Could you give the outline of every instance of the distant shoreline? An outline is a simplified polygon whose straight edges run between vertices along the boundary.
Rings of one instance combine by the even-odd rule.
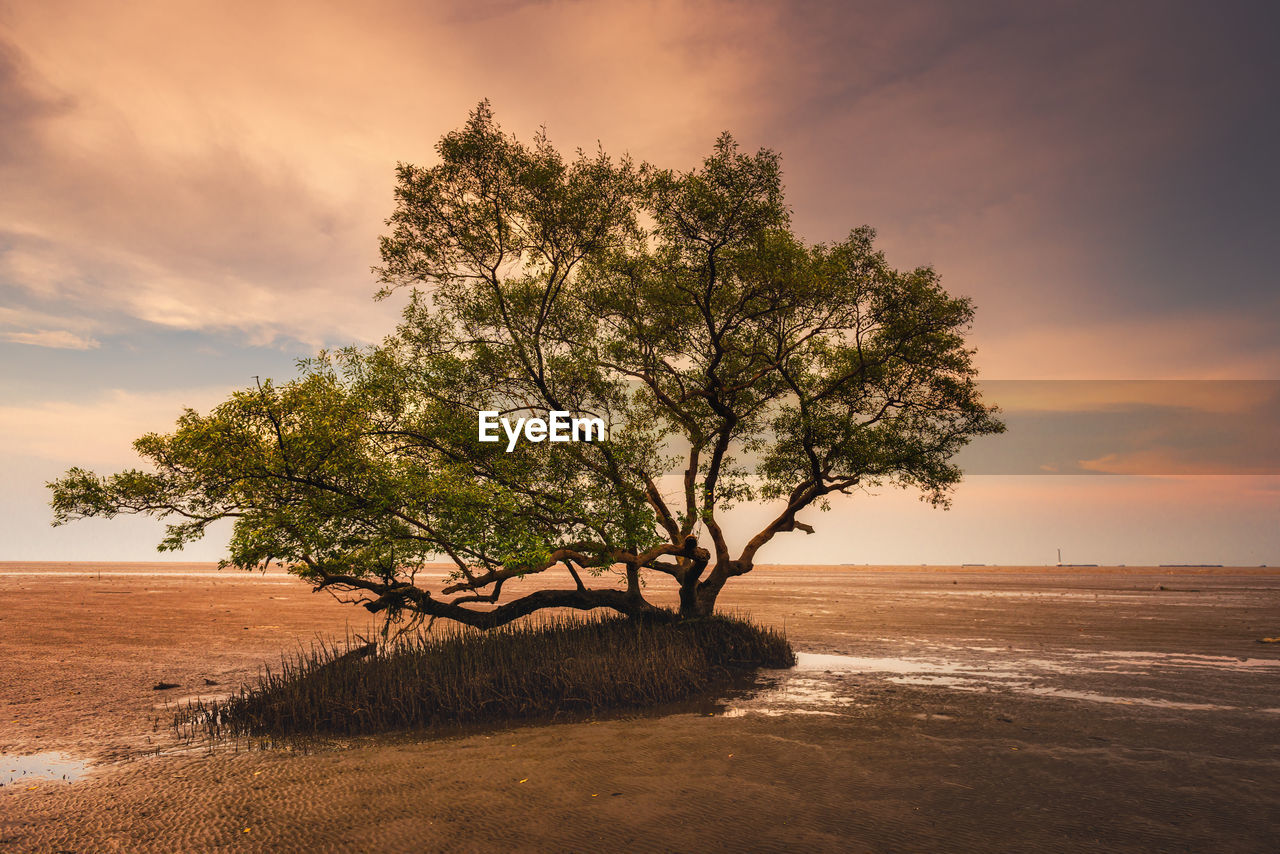
[[[925,564],[893,565],[844,563],[840,564],[758,564],[757,568],[803,571],[846,571],[868,573],[1011,574],[1066,575],[1097,574],[1120,575],[1280,575],[1280,566],[1158,565],[1067,565]],[[154,573],[207,574],[219,572],[216,562],[184,561],[0,561],[0,575],[59,574],[135,574]],[[436,563],[425,566],[424,573],[446,573],[452,569],[452,564]],[[220,575],[247,575],[251,573],[229,568]],[[274,566],[264,574],[284,576],[288,573]]]

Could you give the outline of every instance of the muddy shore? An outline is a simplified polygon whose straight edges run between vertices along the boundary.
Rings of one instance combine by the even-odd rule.
[[[253,575],[190,564],[0,564],[0,754],[0,851],[514,850],[1151,851],[1273,851],[1280,834],[1280,646],[1257,641],[1280,634],[1280,570],[1256,568],[763,567],[726,590],[721,604],[784,627],[803,660],[794,671],[764,673],[752,688],[668,712],[447,734],[414,733],[313,746],[310,750],[183,749],[163,724],[166,702],[232,689],[289,650],[323,635],[370,632],[364,613],[279,574]]]

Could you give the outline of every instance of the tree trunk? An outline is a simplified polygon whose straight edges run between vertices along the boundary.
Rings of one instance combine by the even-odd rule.
[[[680,591],[680,618],[685,619],[710,616],[714,613],[716,601],[725,581],[719,579],[714,575],[705,581],[682,585]]]
[[[679,618],[684,619],[693,618],[705,615],[700,607],[698,593],[700,580],[707,566],[707,560],[703,558],[690,559],[684,574],[680,577],[679,600]],[[690,542],[686,541],[686,547]]]
[[[698,616],[709,616],[714,613],[716,601],[725,582],[714,575],[706,581],[698,585],[696,597]]]
[[[698,583],[696,578],[681,585],[679,592],[680,599],[679,614],[682,619],[694,618],[702,615],[699,604],[698,589]]]
[[[704,580],[700,582],[694,578],[686,577],[686,582],[680,586],[680,618],[704,617],[714,615],[717,598],[729,578],[749,572],[754,567],[750,562],[734,561],[719,566]]]

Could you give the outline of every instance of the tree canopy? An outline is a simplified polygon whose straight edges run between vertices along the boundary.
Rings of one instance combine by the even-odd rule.
[[[78,468],[51,484],[56,525],[81,517],[145,512],[169,522],[161,549],[179,549],[220,519],[235,519],[226,564],[248,569],[278,562],[316,587],[354,596],[370,610],[390,616],[445,617],[485,629],[547,607],[608,608],[631,616],[660,612],[644,597],[648,579],[669,577],[679,590],[679,617],[708,615],[727,580],[751,571],[762,548],[780,534],[814,529],[799,517],[836,494],[889,484],[917,490],[927,501],[944,505],[961,474],[952,457],[970,438],[1004,429],[978,392],[966,335],[975,312],[969,299],[948,296],[933,268],[896,271],[876,249],[871,228],[856,228],[838,244],[807,244],[792,229],[776,152],[746,153],[725,133],[699,168],[681,172],[588,152],[565,158],[541,133],[528,145],[501,131],[484,101],[461,128],[440,139],[435,166],[398,165],[395,208],[381,243],[380,298],[408,294],[402,324],[380,345],[321,352],[287,382],[260,381],[205,414],[186,410],[171,433],[143,435],[134,445],[151,467],[103,477]],[[564,411],[605,421],[604,441],[488,443],[477,441],[478,414],[491,409],[514,419]],[[745,543],[731,543],[722,526],[733,504],[762,501],[776,505],[777,514]],[[450,561],[450,580],[433,591],[418,575],[426,562]],[[540,572],[564,581],[510,594],[507,582]]]

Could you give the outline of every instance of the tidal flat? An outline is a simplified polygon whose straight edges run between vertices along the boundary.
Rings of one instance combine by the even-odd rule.
[[[1280,644],[1259,642],[1280,635],[1280,568],[766,566],[727,587],[721,605],[785,629],[801,660],[795,669],[762,672],[750,683],[677,708],[474,729],[327,740],[310,746],[182,743],[168,725],[175,704],[225,694],[316,638],[376,633],[368,616],[282,573],[250,574],[197,563],[85,564],[0,563],[0,849],[6,851],[555,850],[1106,851],[1274,851],[1280,821]]]

